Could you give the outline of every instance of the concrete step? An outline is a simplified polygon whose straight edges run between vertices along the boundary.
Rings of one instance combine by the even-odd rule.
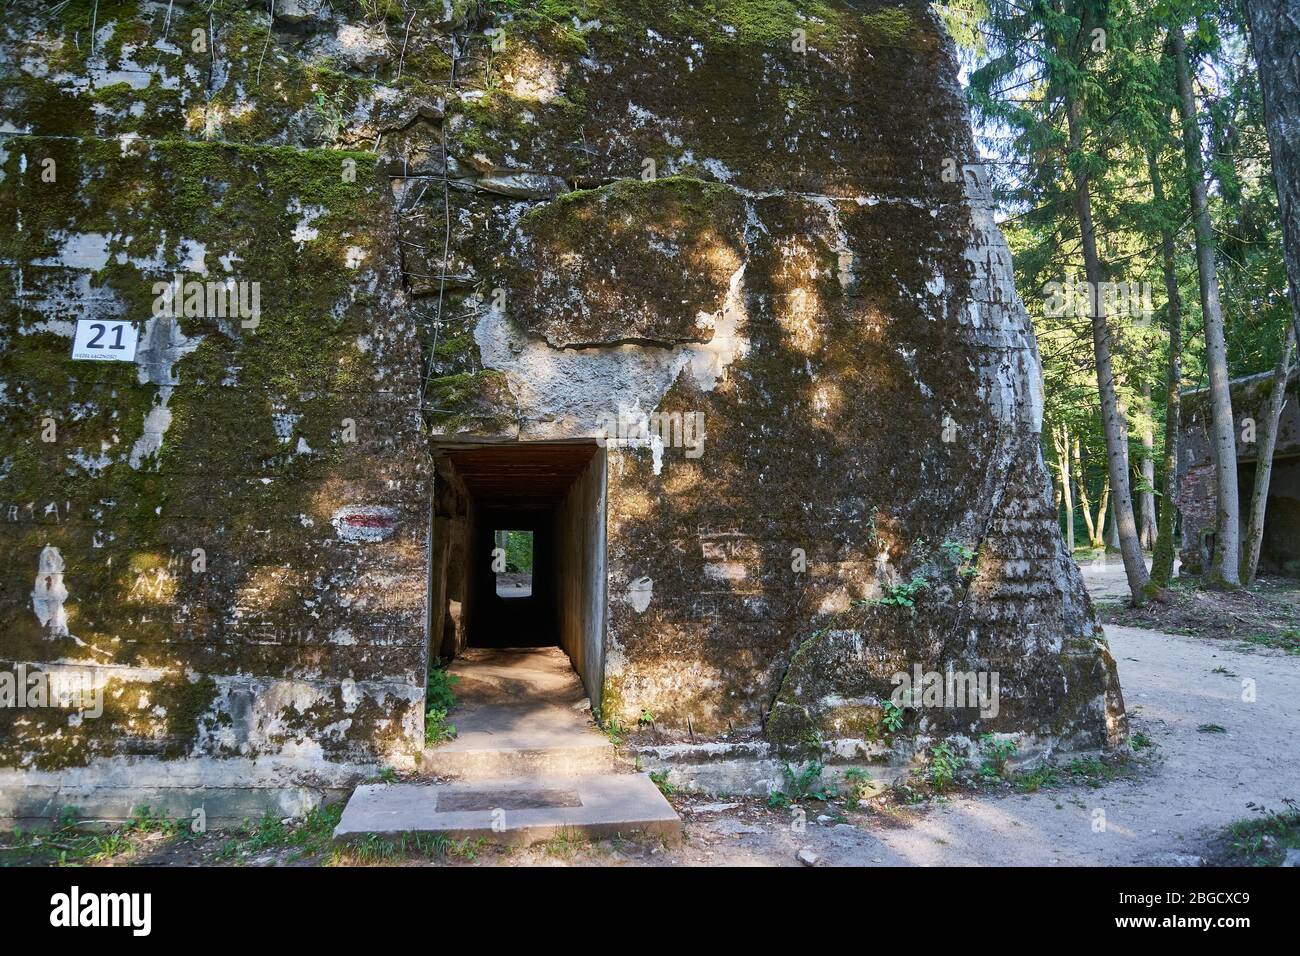
[[[495,843],[523,846],[564,835],[591,838],[653,836],[674,844],[681,840],[681,822],[675,811],[646,774],[605,774],[577,776],[517,777],[438,784],[412,783],[364,785],[356,788],[333,835],[336,842],[345,843],[373,835],[386,838],[407,834],[442,835],[452,839],[482,839]]]
[[[587,724],[586,717],[567,707],[555,707],[530,703],[521,705],[483,704],[469,711],[453,712],[449,719],[457,728],[457,738],[423,751],[422,772],[466,779],[490,779],[517,776],[568,776],[601,774],[615,770],[615,751],[610,741]]]

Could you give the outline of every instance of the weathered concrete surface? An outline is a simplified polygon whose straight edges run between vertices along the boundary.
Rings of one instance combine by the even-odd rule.
[[[431,773],[477,779],[524,775],[565,774],[597,774],[614,769],[614,746],[592,725],[586,691],[565,654],[558,647],[517,649],[468,649],[448,670],[459,679],[454,689],[458,702],[446,719],[458,730],[455,739],[425,750],[420,768]]]
[[[477,839],[524,846],[562,836],[593,838],[636,835],[658,837],[670,843],[681,840],[681,819],[646,774],[608,774],[593,776],[516,777],[451,784],[366,785],[356,789],[333,835],[338,843],[373,835],[388,838],[401,835],[434,834],[454,839]]]
[[[270,813],[278,817],[300,816],[326,802],[347,798],[355,781],[372,773],[373,764],[324,763],[311,754],[301,757],[278,757],[171,760],[124,757],[104,758],[87,767],[61,771],[0,768],[0,829],[38,829],[52,823],[69,807],[85,822],[126,820],[144,806],[157,814],[184,821],[194,821],[198,811],[211,826],[237,826]]]
[[[1038,357],[974,150],[952,50],[927,3],[587,3],[576,18],[516,9],[507,23],[478,4],[413,3],[409,30],[378,23],[373,5],[300,3],[281,20],[259,5],[223,0],[216,15],[200,5],[75,0],[56,9],[10,9],[1,25],[0,270],[0,663],[72,664],[103,673],[107,710],[93,721],[56,711],[0,714],[0,764],[20,774],[63,773],[66,785],[94,787],[120,756],[193,766],[222,780],[223,762],[289,755],[316,768],[322,786],[364,764],[408,764],[421,745],[428,620],[459,641],[451,588],[429,614],[429,439],[594,437],[618,413],[704,416],[702,456],[668,436],[610,450],[606,488],[608,602],[598,709],[630,726],[648,712],[665,744],[735,735],[780,749],[866,753],[1002,731],[1082,748],[1115,744],[1124,734],[1118,679],[1077,574],[1062,550],[1039,446]],[[1006,697],[996,719],[939,710],[889,734],[879,719],[892,672],[915,664],[1001,671]],[[155,320],[154,282],[183,278],[261,283],[260,322],[187,310],[170,324]],[[73,363],[67,356],[75,318],[129,318],[143,334],[138,363]],[[922,576],[928,582],[914,608],[869,603]],[[505,25],[505,49],[488,54],[488,29]],[[179,41],[217,26],[204,51]]]

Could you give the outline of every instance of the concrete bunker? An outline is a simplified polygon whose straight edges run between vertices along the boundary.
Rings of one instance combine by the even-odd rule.
[[[452,660],[468,648],[560,647],[567,656],[596,707],[599,703],[603,679],[605,612],[605,519],[606,455],[590,440],[498,443],[449,443],[434,448],[435,490],[431,533],[429,621],[430,659]],[[523,588],[520,575],[505,558],[511,534],[531,544],[531,577]]]

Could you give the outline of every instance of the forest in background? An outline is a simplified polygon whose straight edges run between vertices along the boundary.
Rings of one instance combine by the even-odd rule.
[[[1286,126],[1300,91],[1293,42],[1300,33],[1300,2],[1288,0],[955,0],[936,4],[959,48],[980,147],[1014,256],[1017,288],[1034,322],[1044,366],[1043,453],[1054,474],[1064,529],[1070,547],[1121,550],[1135,604],[1157,597],[1170,578],[1176,547],[1172,486],[1182,392],[1207,388],[1211,441],[1217,460],[1231,456],[1233,475],[1220,480],[1214,563],[1204,583],[1232,587],[1253,579],[1269,469],[1263,467],[1250,514],[1236,511],[1234,431],[1227,380],[1267,372],[1283,382],[1292,365],[1297,314],[1295,125]],[[1266,415],[1252,426],[1258,441],[1267,442],[1277,421]],[[1140,554],[1155,549],[1149,580]],[[1282,223],[1291,223],[1289,248]]]

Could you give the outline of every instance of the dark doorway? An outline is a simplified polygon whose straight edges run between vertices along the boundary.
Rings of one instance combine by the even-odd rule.
[[[1300,457],[1274,456],[1270,479],[1259,565],[1259,572],[1300,577]],[[1249,520],[1256,470],[1256,462],[1241,462],[1238,468],[1239,500],[1240,514],[1243,530]]]
[[[431,654],[448,660],[467,648],[527,648],[558,646],[567,654],[593,701],[598,701],[603,672],[605,593],[605,454],[591,441],[578,442],[450,443],[435,448],[436,488],[431,548],[430,616]]]

